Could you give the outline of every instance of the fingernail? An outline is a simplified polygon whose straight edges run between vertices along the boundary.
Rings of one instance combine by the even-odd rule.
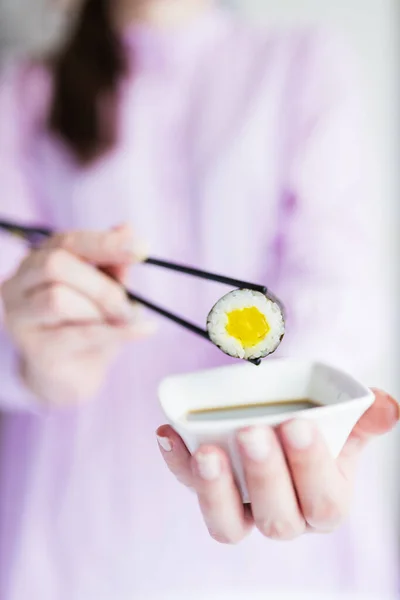
[[[137,241],[129,240],[124,243],[121,249],[128,257],[132,259],[140,262],[146,260],[149,254],[149,250],[146,244]]]
[[[200,477],[207,481],[212,481],[218,479],[221,473],[221,464],[220,457],[215,453],[198,453],[196,456],[196,462],[198,470]]]
[[[142,262],[146,260],[148,258],[149,254],[149,249],[148,245],[142,242],[140,244],[135,242],[134,246],[133,251],[134,256],[137,261]]]
[[[257,461],[264,461],[268,456],[271,449],[271,438],[267,429],[262,427],[257,427],[239,432],[238,437],[239,441],[248,457],[252,460]]]
[[[171,452],[173,447],[171,442],[168,438],[160,436],[157,436],[158,443],[162,449],[166,452]]]
[[[304,449],[308,447],[312,444],[314,436],[314,432],[313,428],[309,422],[305,420],[296,420],[287,424],[284,428],[284,434],[287,440],[294,448],[299,449]]]

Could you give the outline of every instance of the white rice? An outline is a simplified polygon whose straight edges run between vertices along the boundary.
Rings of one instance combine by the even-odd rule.
[[[209,313],[207,321],[207,328],[211,341],[227,354],[233,357],[244,359],[253,359],[262,358],[274,352],[280,344],[285,332],[285,325],[281,307],[276,302],[259,292],[245,289],[231,292],[221,298]],[[270,328],[265,338],[255,345],[250,347],[244,347],[240,340],[230,335],[227,330],[228,320],[228,314],[233,310],[256,307],[265,317]]]

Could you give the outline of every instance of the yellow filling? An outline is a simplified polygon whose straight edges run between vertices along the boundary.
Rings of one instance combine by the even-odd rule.
[[[264,315],[255,307],[247,307],[249,308],[237,309],[232,311],[227,314],[228,322],[226,326],[226,330],[228,334],[236,339],[242,344],[243,348],[249,348],[253,347],[265,339],[271,329]]]

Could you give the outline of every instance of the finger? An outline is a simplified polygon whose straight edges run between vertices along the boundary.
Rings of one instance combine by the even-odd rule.
[[[121,320],[125,322],[132,319],[132,306],[129,302],[122,287],[109,277],[93,267],[76,258],[69,253],[62,249],[52,251],[46,250],[40,250],[32,254],[28,263],[24,265],[6,290],[5,300],[11,310],[12,304],[19,304],[25,301],[26,296],[32,295],[42,287],[49,287],[53,284],[62,284],[73,289],[95,304],[106,318]]]
[[[350,435],[338,459],[339,466],[347,477],[353,472],[357,460],[361,452],[370,440],[376,437],[389,432],[396,426],[399,421],[400,415],[400,408],[398,403],[395,399],[385,392],[378,390],[373,390],[375,394],[375,400],[371,407],[365,412],[356,425]]]
[[[8,315],[11,322],[15,320],[20,328],[29,327],[33,325],[38,326],[54,327],[69,323],[86,323],[99,324],[104,321],[103,315],[93,302],[73,289],[61,284],[52,284],[39,288],[26,299],[20,300],[18,304],[13,304],[10,309]]]
[[[129,270],[129,265],[117,265],[113,266],[108,266],[101,269],[103,273],[107,275],[121,284],[126,286],[128,282]]]
[[[308,524],[315,529],[322,532],[332,531],[338,526],[346,514],[348,508],[350,492],[349,486],[341,474],[322,437],[313,423],[306,420],[293,420],[282,425],[279,430],[282,446],[285,452],[303,515]]]
[[[262,534],[268,538],[285,540],[292,539],[304,533],[306,526],[305,521],[301,513],[283,452],[272,428],[268,427],[253,427],[241,431],[238,436],[238,441],[255,524]]]
[[[90,263],[103,266],[107,265],[131,263],[143,260],[143,251],[138,242],[135,242],[131,229],[127,226],[115,228],[105,232],[91,231],[76,231],[64,234],[59,234],[55,235],[45,243],[44,248],[61,248]]]
[[[60,333],[60,340],[65,340],[66,349],[75,355],[86,355],[89,353],[98,353],[101,349],[105,355],[113,354],[120,345],[123,340],[123,329],[102,323],[103,324],[89,324],[78,327],[74,325],[68,326],[54,330],[56,335]]]
[[[113,353],[116,349],[120,348],[121,344],[132,339],[140,339],[145,336],[145,327],[142,332],[139,324],[133,324],[128,328],[125,326],[113,326],[106,323],[99,324],[101,325],[93,324],[84,325],[81,327],[73,326],[62,328],[63,331],[70,330],[72,336],[74,329],[76,333],[75,337],[77,341],[76,351],[84,353],[89,350],[96,351],[102,350],[106,353],[108,349]],[[82,345],[82,337],[84,342]]]
[[[198,498],[203,517],[211,537],[220,543],[233,544],[237,543],[243,539],[251,529],[251,522],[247,515],[240,495],[235,483],[228,458],[220,448],[206,446],[199,449],[192,459],[193,477],[193,482]]]
[[[158,329],[158,324],[153,321],[147,320],[141,320],[138,315],[138,320],[132,324],[125,325],[119,326],[123,338],[127,341],[135,340],[138,341],[149,337],[157,333]]]
[[[41,288],[20,306],[14,305],[8,314],[8,322],[12,325],[14,321],[21,330],[32,326],[41,327],[60,327],[73,326],[77,328],[92,325],[105,325],[103,315],[92,302],[72,289],[60,284],[56,284]],[[110,324],[118,328],[121,338],[128,340],[144,338],[154,334],[157,330],[157,323],[144,319],[139,308],[135,306],[131,308],[133,322],[126,325],[116,323]]]
[[[157,430],[156,434],[159,447],[167,466],[171,472],[179,482],[188,487],[193,487],[193,479],[191,463],[191,456],[186,446],[178,434],[168,425],[164,425]]]
[[[116,327],[105,324],[94,324],[90,323],[77,326],[73,324],[62,327],[57,327],[46,330],[46,334],[45,341],[41,355],[42,362],[51,365],[54,361],[56,366],[60,359],[60,354],[65,357],[72,356],[76,361],[80,357],[84,357],[89,361],[92,355],[93,361],[97,361],[99,357],[99,352],[105,357],[112,355],[117,351],[126,340],[126,331],[124,327]],[[28,337],[28,344],[31,342]],[[36,343],[36,338],[32,341]],[[28,351],[33,349],[26,348]]]
[[[103,272],[122,284],[127,285],[130,263],[127,264],[122,264],[110,265],[102,267]],[[128,236],[132,235],[130,227],[125,224],[121,224],[123,225],[118,225],[112,228],[112,231],[118,232],[121,234],[123,233]],[[140,253],[137,247],[135,250],[135,255],[139,256]],[[143,261],[146,257],[144,250],[143,252]]]
[[[131,227],[128,223],[123,223],[112,228],[111,230],[119,233],[123,235],[126,235],[134,240],[134,253],[136,260],[140,262],[146,260],[149,254],[148,248],[146,244],[144,244],[143,240],[140,240],[133,236],[133,232]]]

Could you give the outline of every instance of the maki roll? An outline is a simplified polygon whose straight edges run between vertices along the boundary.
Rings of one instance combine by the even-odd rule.
[[[208,315],[207,324],[207,330],[211,341],[221,349],[227,355],[237,358],[257,361],[274,352],[278,347],[285,333],[285,325],[283,311],[278,301],[260,292],[246,289],[240,289],[228,293],[217,302]]]

